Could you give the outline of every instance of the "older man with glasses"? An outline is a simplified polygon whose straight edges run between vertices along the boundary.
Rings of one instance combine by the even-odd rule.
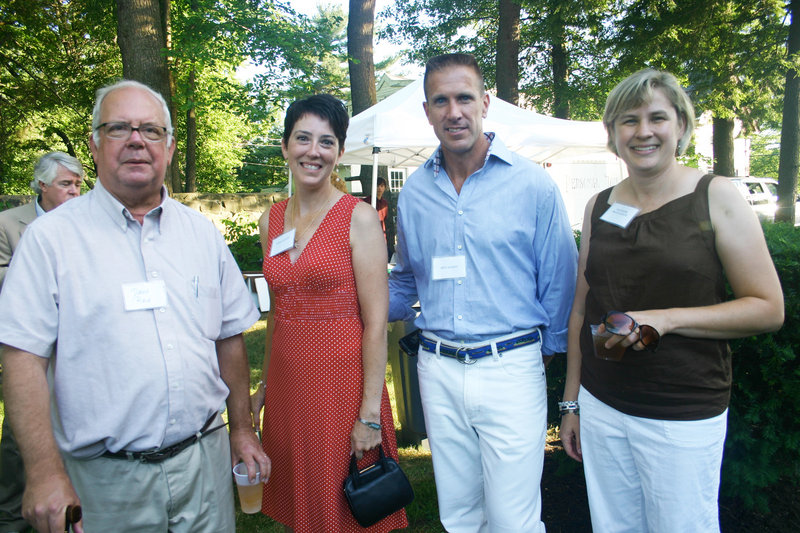
[[[126,80],[98,90],[90,145],[99,175],[94,190],[28,229],[0,294],[0,342],[4,344],[6,412],[20,444],[28,481],[23,503],[23,514],[39,532],[65,531],[67,509],[81,504],[84,516],[75,531],[110,531],[233,532],[235,528],[230,463],[245,462],[251,477],[268,478],[270,466],[253,429],[249,405],[249,374],[242,333],[259,318],[237,266],[218,230],[201,215],[169,198],[163,181],[175,147],[168,110],[162,96],[140,83]],[[230,436],[219,413],[227,402]]]

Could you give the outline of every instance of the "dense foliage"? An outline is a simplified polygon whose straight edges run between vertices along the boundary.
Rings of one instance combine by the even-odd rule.
[[[730,341],[733,354],[733,387],[730,408],[728,433],[723,463],[722,492],[741,500],[746,506],[766,509],[768,498],[765,489],[782,481],[795,485],[800,483],[800,397],[800,269],[800,229],[788,224],[765,223],[764,228],[767,243],[781,281],[785,300],[785,323],[778,332]]]
[[[263,256],[258,231],[258,223],[254,221],[252,222],[246,222],[234,217],[233,220],[229,219],[225,219],[221,221],[225,228],[225,239],[239,267],[243,272],[256,271],[260,271],[262,266]]]

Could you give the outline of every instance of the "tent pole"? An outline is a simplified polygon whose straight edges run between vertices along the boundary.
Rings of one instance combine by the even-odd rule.
[[[373,153],[372,179],[371,196],[371,204],[373,208],[376,208],[377,202],[377,196],[376,194],[377,190],[378,168],[378,160],[379,154],[381,150],[379,147],[373,147],[372,153]]]

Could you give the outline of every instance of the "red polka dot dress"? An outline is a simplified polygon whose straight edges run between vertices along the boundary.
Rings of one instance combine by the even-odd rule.
[[[262,512],[298,532],[348,532],[355,531],[386,532],[407,526],[405,512],[401,511],[366,529],[359,526],[352,516],[345,499],[342,486],[348,472],[350,455],[350,434],[360,408],[363,379],[361,345],[363,331],[352,266],[349,241],[351,213],[360,200],[345,194],[329,211],[295,263],[291,263],[286,252],[264,259],[263,273],[275,296],[274,323],[271,354],[267,377],[263,429],[263,447],[272,460],[272,474],[264,489]],[[384,385],[381,407],[382,442],[385,453],[397,459],[394,427],[387,391]],[[284,215],[288,201],[273,205],[270,213],[267,251],[271,246],[272,240],[284,232]],[[361,469],[377,459],[377,450],[371,450],[358,465]]]

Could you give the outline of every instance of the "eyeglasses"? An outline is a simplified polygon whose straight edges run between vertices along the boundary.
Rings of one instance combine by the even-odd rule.
[[[130,123],[122,122],[106,122],[98,126],[95,130],[99,130],[101,128],[105,128],[105,136],[111,139],[124,141],[129,139],[133,131],[137,131],[144,140],[152,143],[163,141],[167,136],[168,131],[166,127],[153,124],[142,124],[137,127],[133,127]]]
[[[643,324],[638,324],[630,315],[617,311],[609,311],[602,317],[602,322],[605,326],[606,330],[613,334],[627,336],[634,332],[638,328],[639,341],[647,348],[653,351],[657,349],[660,343],[660,335],[658,331],[651,326]]]

